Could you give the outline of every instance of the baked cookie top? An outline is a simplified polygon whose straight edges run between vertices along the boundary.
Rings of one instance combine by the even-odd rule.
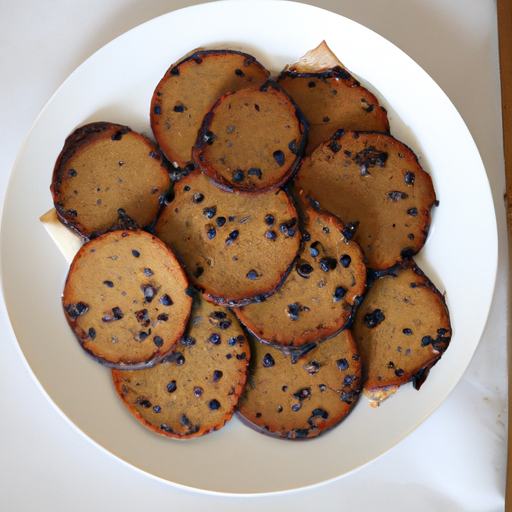
[[[365,291],[366,277],[366,268],[361,250],[357,244],[346,237],[344,225],[339,219],[318,209],[305,198],[298,199],[296,204],[301,215],[301,222],[303,233],[302,247],[290,273],[279,290],[263,302],[246,305],[235,309],[236,314],[252,333],[262,341],[284,348],[294,349],[332,336],[344,327],[352,316],[354,306]]]
[[[300,242],[297,213],[288,195],[282,190],[254,195],[226,191],[218,187],[197,170],[176,183],[174,200],[163,208],[155,226],[155,232],[175,253],[182,263],[191,282],[204,292],[204,296],[209,300],[220,304],[237,305],[263,299],[272,293],[282,282],[299,250]]]
[[[170,66],[156,87],[151,100],[150,122],[155,138],[166,156],[174,166],[184,168],[192,163],[191,151],[196,142],[197,134],[205,116],[215,101],[228,92],[251,86],[259,87],[269,79],[269,73],[253,56],[240,51],[225,49],[197,49]]]
[[[269,435],[287,439],[301,439],[315,437],[339,424],[353,408],[359,398],[362,386],[360,357],[350,331],[344,330],[336,336],[323,342],[294,362],[290,356],[275,348],[250,337],[252,355],[247,383],[239,405],[239,414],[250,426],[261,432]]]
[[[107,366],[118,368],[140,368],[153,365],[171,350],[183,334],[190,312],[192,300],[187,291],[188,281],[176,258],[165,244],[154,236],[143,231],[115,230],[102,235],[84,244],[73,259],[66,279],[62,300],[66,319],[84,350],[95,359]]]
[[[275,189],[285,183],[294,173],[303,153],[307,137],[308,127],[295,103],[274,81],[271,80],[259,88],[246,88],[225,95],[218,100],[206,116],[199,132],[198,139],[193,151],[193,157],[202,171],[218,183],[230,189],[241,190],[254,193]]]
[[[356,313],[353,328],[353,335],[359,349],[365,371],[364,392],[377,404],[386,398],[386,391],[395,389],[412,380],[417,388],[425,380],[431,367],[437,362],[448,347],[452,334],[449,314],[445,299],[435,286],[414,261],[410,260],[397,265],[392,271],[376,278],[363,300]]]
[[[385,269],[417,253],[425,243],[431,223],[431,209],[437,202],[432,180],[429,174],[423,170],[415,153],[403,143],[390,135],[377,132],[340,131],[329,140],[323,143],[309,156],[305,158],[294,181],[296,186],[306,195],[318,202],[321,208],[340,217],[353,234],[353,238],[363,250],[368,266],[375,270]]]
[[[162,162],[159,151],[152,141],[128,127],[110,122],[95,122],[80,127],[68,136],[54,168],[51,190],[57,216],[67,227],[87,239],[102,233],[113,227],[118,222],[120,209],[141,228],[149,226],[155,219],[163,196],[167,193],[170,186],[169,174]]]
[[[171,355],[152,368],[133,371],[112,370],[113,381],[120,398],[133,416],[145,426],[158,433],[171,438],[186,439],[198,437],[220,429],[232,417],[245,383],[250,356],[250,349],[242,329],[235,316],[229,309],[211,304],[196,296],[186,331]]]
[[[338,129],[348,130],[389,132],[390,128],[386,110],[379,102],[376,96],[361,84],[343,65],[330,50],[324,41],[316,48],[311,50],[296,63],[284,69],[278,77],[278,82],[295,101],[309,124],[307,153],[311,153],[321,143],[332,137]]]

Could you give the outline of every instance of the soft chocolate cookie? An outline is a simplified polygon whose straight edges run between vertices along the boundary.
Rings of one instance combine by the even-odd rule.
[[[157,147],[149,139],[125,126],[108,122],[96,122],[82,126],[69,135],[58,158],[54,169],[51,188],[55,209],[59,220],[69,228],[87,239],[111,229],[118,222],[120,210],[141,228],[149,226],[155,219],[163,196],[167,193],[170,186],[169,173],[163,164]]]
[[[430,228],[432,207],[437,204],[436,197],[431,177],[419,164],[417,157],[411,149],[390,135],[376,132],[349,132],[340,131],[331,139],[323,143],[309,156],[305,158],[294,183],[306,195],[317,201],[323,209],[337,215],[353,233],[353,238],[360,246],[364,253],[369,267],[376,270],[386,269],[418,252],[424,245]]]
[[[251,360],[248,380],[239,405],[239,414],[250,426],[263,433],[287,439],[301,439],[315,437],[339,424],[353,408],[359,398],[362,386],[361,373],[361,361],[350,331],[344,330],[335,337],[322,343],[295,362],[281,351],[251,337]]]
[[[253,56],[240,51],[224,49],[198,49],[176,62],[168,69],[156,88],[151,101],[150,118],[151,127],[157,141],[167,158],[177,167],[185,167],[191,164],[191,151],[196,142],[198,130],[202,123],[204,117],[214,102],[223,95],[228,92],[251,86],[259,87],[269,79],[269,73]]]
[[[65,315],[68,322],[84,350],[97,360],[107,366],[117,368],[140,368],[153,365],[171,350],[183,334],[190,312],[192,301],[186,290],[188,282],[180,264],[166,245],[154,236],[142,231],[115,230],[102,235],[84,244],[72,261],[66,280],[62,300]]]
[[[148,428],[165,436],[181,439],[195,438],[220,429],[232,416],[244,387],[250,356],[250,347],[236,318],[229,309],[213,305],[196,296],[186,332],[177,345],[174,353],[152,368],[133,371],[112,370],[114,385],[121,399],[132,415]]]
[[[298,252],[300,244],[300,234],[298,230],[298,215],[288,195],[282,190],[254,195],[230,192],[220,189],[205,176],[196,170],[176,184],[175,197],[171,203],[164,207],[155,226],[155,232],[175,253],[181,261],[192,283],[202,290],[207,299],[220,304],[237,305],[263,299],[272,293],[281,284]]]
[[[222,96],[214,105],[206,116],[199,132],[198,139],[193,151],[193,157],[202,171],[219,184],[231,189],[257,193],[277,188],[286,182],[294,173],[302,155],[307,138],[307,125],[292,99],[272,80],[258,88],[246,88]]]
[[[305,55],[296,63],[284,69],[278,79],[278,83],[293,97],[309,124],[309,131],[307,153],[311,153],[321,143],[328,139],[339,129],[349,130],[389,132],[390,128],[386,110],[380,104],[375,95],[362,85],[338,60],[324,42]]]
[[[320,211],[306,200],[298,199],[297,204],[302,219],[304,235],[301,250],[292,270],[278,291],[263,302],[246,305],[235,309],[236,314],[252,333],[263,341],[287,349],[296,349],[332,336],[344,327],[352,316],[353,310],[358,300],[365,293],[366,275],[366,268],[361,250],[355,242],[347,239],[344,226],[338,218]]]
[[[412,260],[397,265],[392,271],[376,278],[356,313],[353,329],[354,338],[358,346],[365,371],[364,394],[368,396],[374,406],[378,405],[402,385],[410,381],[418,388],[425,380],[431,367],[439,360],[448,347],[452,334],[449,314],[445,299],[435,286]]]

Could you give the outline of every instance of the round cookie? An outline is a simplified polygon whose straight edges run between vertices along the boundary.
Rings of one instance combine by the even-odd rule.
[[[134,371],[112,370],[113,381],[120,398],[133,416],[143,424],[155,432],[172,438],[187,439],[198,437],[220,429],[232,416],[245,385],[250,354],[250,347],[236,318],[229,309],[212,305],[198,296],[194,303],[186,332],[177,345],[174,353],[152,368]]]
[[[307,153],[311,153],[318,145],[331,137],[339,129],[349,130],[389,132],[390,128],[386,110],[382,107],[374,94],[360,84],[332,53],[325,41],[316,48],[310,51],[295,64],[283,70],[277,81],[298,105],[309,125]]]
[[[66,279],[62,300],[66,319],[84,350],[102,364],[115,368],[141,368],[153,365],[173,348],[183,333],[190,313],[192,300],[187,291],[188,281],[176,258],[165,244],[154,236],[142,231],[115,230],[102,235],[84,244],[73,259]]]
[[[262,343],[251,337],[251,360],[248,380],[238,408],[239,415],[252,427],[260,432],[285,439],[301,439],[315,437],[339,424],[354,407],[360,395],[362,383],[361,374],[361,362],[350,331],[344,330],[336,336],[320,344],[312,350],[303,355],[294,363],[290,356],[275,348]]]
[[[151,128],[159,145],[170,162],[176,167],[186,167],[190,165],[192,148],[196,142],[198,131],[205,116],[214,102],[223,95],[228,92],[251,86],[259,87],[269,79],[269,72],[252,56],[243,52],[224,49],[199,49],[184,57],[170,67],[155,89],[151,102],[150,117]]]
[[[353,314],[354,307],[365,291],[366,281],[366,268],[361,250],[357,244],[347,238],[344,227],[340,220],[330,214],[326,214],[307,202],[300,199],[296,202],[302,219],[304,233],[301,250],[292,270],[278,291],[263,302],[241,306],[235,309],[236,314],[251,332],[261,340],[286,349],[295,349],[329,337],[335,334],[345,326]]]
[[[346,132],[340,131],[331,139],[323,143],[309,156],[305,158],[294,181],[296,186],[306,195],[318,202],[321,208],[338,216],[353,233],[353,238],[363,250],[369,267],[375,270],[383,270],[417,253],[424,245],[431,224],[431,209],[437,202],[431,177],[421,167],[416,156],[410,148],[390,135],[376,132]]]
[[[109,230],[118,222],[120,210],[141,228],[149,226],[156,218],[162,198],[168,192],[170,185],[169,173],[163,164],[157,147],[149,139],[125,126],[108,122],[96,122],[82,126],[68,136],[54,168],[51,188],[55,209],[59,220],[69,228],[87,239]]]
[[[246,88],[225,95],[217,101],[206,116],[199,132],[197,142],[193,152],[193,157],[202,171],[222,186],[232,189],[258,193],[277,188],[286,182],[294,173],[302,155],[306,143],[308,129],[305,120],[293,101],[272,79],[260,88]]]
[[[218,304],[237,305],[263,299],[272,293],[281,284],[298,252],[300,244],[297,213],[285,191],[281,190],[257,195],[251,195],[226,191],[216,186],[205,176],[196,170],[176,184],[174,200],[163,208],[155,226],[155,232],[173,251],[181,261],[190,280],[195,286],[204,291],[204,297]]]
[[[392,271],[376,278],[356,313],[353,328],[353,335],[359,349],[365,371],[364,393],[375,407],[403,385],[411,380],[418,389],[426,378],[431,367],[437,362],[448,347],[452,334],[448,309],[444,297],[412,260],[397,265]]]

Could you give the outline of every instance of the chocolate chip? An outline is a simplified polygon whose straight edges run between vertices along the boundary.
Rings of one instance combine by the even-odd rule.
[[[332,271],[330,270],[335,270],[337,266],[337,261],[335,258],[329,257],[323,257],[319,262],[321,269],[325,272]]]
[[[266,353],[264,357],[262,363],[264,367],[272,367],[275,365],[275,361],[271,354],[270,353]]]
[[[187,347],[191,347],[195,345],[196,343],[196,339],[193,337],[189,335],[181,338],[180,341],[181,344]]]
[[[350,266],[351,262],[351,257],[347,254],[343,254],[339,259],[340,263],[343,268],[347,268]]]
[[[135,314],[137,321],[145,326],[150,326],[148,325],[152,322],[151,321],[148,314],[148,310],[146,309],[141,309],[143,310],[136,311]]]
[[[151,285],[143,285],[142,284],[141,289],[142,290],[144,295],[144,299],[146,303],[151,303],[155,296],[156,292],[153,286]]]
[[[217,333],[213,333],[210,337],[208,341],[215,345],[219,345],[221,341],[221,338],[219,334]]]
[[[197,204],[201,203],[204,199],[204,195],[201,193],[195,193],[193,197],[193,203]]]
[[[206,144],[211,145],[212,145],[217,138],[217,136],[213,133],[210,131],[206,131],[203,136],[203,140]]]
[[[70,304],[65,308],[67,313],[71,320],[75,321],[78,317],[84,314],[89,310],[89,306],[83,302],[79,302],[75,304]]]
[[[262,173],[261,169],[257,168],[250,168],[248,171],[248,176],[254,176],[260,179],[261,181],[262,177]]]
[[[343,358],[336,361],[337,365],[337,368],[342,371],[346,370],[349,368],[349,364],[347,360],[344,358]]]
[[[209,402],[209,406],[211,410],[216,410],[220,408],[220,404],[218,400],[214,399],[213,399]]]
[[[252,269],[246,274],[246,278],[251,279],[249,280],[254,280],[258,278],[259,276],[256,270]]]
[[[434,342],[433,338],[431,336],[424,336],[421,341],[421,346],[424,347]]]
[[[409,197],[407,193],[398,191],[390,191],[388,194],[388,199],[393,202],[397,202],[397,201],[405,199]]]
[[[294,236],[296,231],[295,231],[294,227],[297,223],[297,219],[295,218],[294,218],[286,222],[282,223],[281,223],[279,227],[281,232],[286,236],[284,237],[292,237]]]
[[[292,395],[295,398],[300,401],[301,401],[307,398],[310,398],[311,394],[311,389],[306,387],[305,388],[301,388]]]
[[[232,244],[234,240],[236,240],[239,234],[239,230],[235,230],[231,232],[226,239],[225,244],[229,246],[230,245]]]
[[[315,360],[309,362],[303,366],[306,371],[311,375],[318,373],[320,369],[321,365]]]
[[[245,172],[239,169],[234,171],[233,172],[233,180],[235,183],[239,183],[243,182],[245,178]]]
[[[279,166],[283,166],[285,163],[285,157],[284,153],[280,150],[278,150],[273,153],[273,156],[276,162],[277,162]]]
[[[333,301],[336,302],[338,302],[343,299],[345,295],[347,290],[343,287],[342,286],[338,286],[335,290],[333,297]]]
[[[297,264],[296,269],[297,273],[302,277],[307,279],[309,278],[309,274],[311,274],[314,270],[312,266],[304,260],[300,260]]]
[[[159,301],[162,305],[169,306],[173,305],[173,302],[171,298],[168,294],[164,294],[159,300]]]
[[[203,215],[210,219],[212,219],[216,214],[217,209],[216,208],[215,206],[210,206],[212,207],[207,207],[203,209]]]
[[[410,172],[406,172],[405,177],[405,179],[404,177],[406,183],[409,184],[413,185],[415,180],[415,175],[414,173],[409,171]]]
[[[334,154],[335,153],[339,152],[341,150],[341,146],[337,140],[335,140],[328,144],[328,146]]]
[[[365,325],[369,328],[373,328],[379,325],[385,318],[385,316],[381,309],[377,309],[370,313],[365,315],[364,318]]]
[[[167,392],[172,393],[176,391],[177,389],[177,384],[175,380],[171,380],[166,386]]]
[[[209,239],[213,239],[216,235],[217,234],[216,230],[214,226],[210,224],[207,224],[205,227],[207,235],[207,236]]]
[[[287,312],[289,316],[292,321],[296,321],[298,319],[299,315],[300,308],[298,303],[294,303],[287,306]]]

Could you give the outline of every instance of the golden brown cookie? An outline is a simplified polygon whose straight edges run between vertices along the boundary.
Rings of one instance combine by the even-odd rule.
[[[120,209],[141,228],[149,226],[155,219],[163,196],[167,193],[170,186],[169,173],[163,164],[157,147],[149,139],[125,126],[108,122],[96,122],[82,126],[69,135],[55,165],[51,187],[54,204],[59,220],[69,228],[87,239],[111,229],[118,222]]]
[[[311,153],[318,145],[331,137],[339,129],[349,130],[389,132],[390,128],[386,110],[382,107],[374,94],[360,84],[332,53],[324,41],[316,48],[310,51],[296,63],[284,69],[278,79],[278,83],[293,97],[309,124],[309,131],[307,153]]]
[[[360,297],[364,294],[366,281],[366,269],[360,247],[344,235],[344,226],[338,218],[324,213],[306,201],[299,200],[298,204],[302,219],[304,234],[301,250],[292,270],[278,291],[263,302],[246,305],[235,309],[237,316],[255,336],[264,341],[283,348],[297,348],[316,342],[334,335],[346,325],[352,315],[354,307]]]
[[[390,135],[374,132],[341,132],[322,144],[310,156],[305,158],[294,181],[297,188],[318,202],[321,208],[338,216],[353,233],[354,240],[359,244],[364,253],[369,267],[376,270],[385,269],[415,254],[423,247],[429,231],[431,220],[431,209],[437,202],[432,180],[429,174],[422,169],[414,152],[407,146]]]
[[[259,87],[269,79],[269,73],[254,57],[244,52],[232,50],[199,49],[184,57],[170,67],[155,89],[151,102],[150,117],[151,127],[157,141],[167,158],[177,167],[185,167],[191,164],[191,150],[196,142],[198,130],[206,114],[214,102],[223,95],[228,92],[251,86]]]
[[[257,193],[277,188],[286,182],[294,173],[304,150],[307,134],[307,125],[292,99],[272,80],[258,88],[246,88],[225,95],[218,100],[206,116],[199,132],[198,139],[193,151],[193,157],[202,171],[219,184],[231,189]]]
[[[190,313],[192,300],[187,291],[188,281],[176,258],[165,244],[154,236],[142,231],[115,230],[102,235],[84,244],[72,261],[66,280],[62,301],[66,319],[84,350],[104,365],[115,368],[140,368],[153,365],[172,349],[183,333]]]
[[[241,327],[233,313],[229,309],[213,305],[196,297],[186,332],[177,345],[174,353],[152,368],[133,371],[112,370],[114,385],[121,399],[132,415],[144,425],[157,433],[173,438],[186,439],[198,437],[220,429],[232,417],[245,384],[250,356],[250,349]]]
[[[411,380],[418,389],[425,380],[431,367],[437,362],[448,347],[452,334],[448,309],[444,297],[413,260],[398,264],[393,270],[376,279],[356,312],[353,328],[353,335],[359,349],[365,371],[364,393],[369,397],[373,405],[379,404],[402,385]]]
[[[275,348],[262,343],[251,337],[251,360],[248,379],[239,406],[239,414],[250,426],[263,433],[287,439],[301,439],[315,437],[339,424],[354,407],[360,395],[362,385],[360,357],[350,331],[344,330],[336,336],[320,344],[293,363],[290,356]]]
[[[206,298],[219,304],[236,305],[263,299],[275,291],[283,280],[299,250],[300,236],[298,229],[298,215],[288,195],[282,190],[253,195],[225,191],[214,184],[205,176],[196,170],[176,184],[175,197],[171,203],[164,207],[155,226],[155,233],[173,250],[184,266],[191,282],[203,291]]]

